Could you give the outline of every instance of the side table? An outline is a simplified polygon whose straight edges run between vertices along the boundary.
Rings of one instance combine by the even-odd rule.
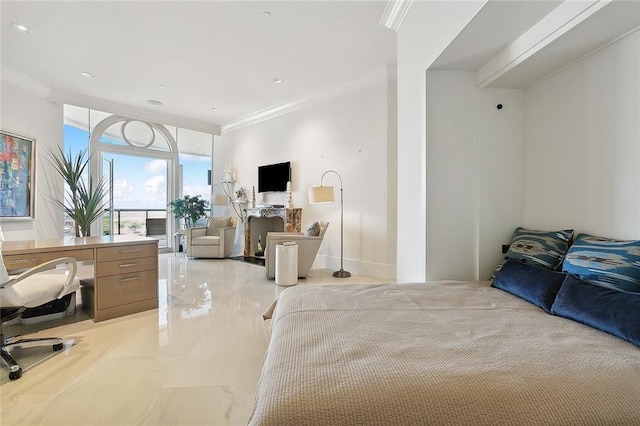
[[[275,284],[282,286],[291,286],[297,284],[298,272],[298,245],[293,241],[284,241],[276,244],[275,269]]]
[[[176,255],[179,250],[183,237],[187,235],[187,230],[185,229],[180,229],[174,233],[174,245],[173,249],[174,251],[174,255]],[[184,245],[182,245],[183,249],[183,253],[184,251]],[[186,256],[186,251],[185,254]]]

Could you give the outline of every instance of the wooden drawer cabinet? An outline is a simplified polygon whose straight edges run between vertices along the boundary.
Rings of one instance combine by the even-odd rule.
[[[150,244],[141,244],[99,248],[96,251],[94,289],[93,288],[94,318],[96,322],[158,307],[158,255],[157,242]]]
[[[113,247],[101,248],[97,249],[96,258],[96,263],[99,263],[111,261],[131,259],[136,259],[153,256],[157,256],[157,245],[149,244],[140,244],[138,245],[129,245]]]
[[[93,249],[84,249],[82,250],[75,250],[67,254],[66,254],[64,250],[58,251],[44,252],[28,254],[7,255],[3,255],[3,259],[5,266],[8,270],[22,268],[30,268],[51,260],[67,256],[75,258],[78,261],[93,260]]]
[[[142,272],[104,277],[99,279],[99,284],[96,288],[96,302],[100,310],[143,301],[148,299],[157,298],[157,279],[154,286],[148,285],[156,276],[156,272],[152,270],[142,271]]]
[[[112,275],[131,273],[154,269],[157,267],[157,257],[147,257],[143,258],[139,258],[102,262],[96,262],[96,277],[104,277]]]

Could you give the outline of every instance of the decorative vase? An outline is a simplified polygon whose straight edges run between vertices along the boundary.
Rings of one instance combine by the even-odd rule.
[[[231,170],[229,165],[226,166],[224,173],[224,181],[227,182],[233,182],[233,174]]]
[[[285,207],[288,208],[292,208],[292,186],[290,181],[288,181],[286,187],[286,194]]]
[[[255,190],[255,186],[253,186],[252,189],[252,193],[249,207],[251,208],[255,208],[256,203]]]
[[[258,239],[257,246],[255,254],[256,257],[260,257],[264,256],[264,252],[263,248],[261,244],[261,234]]]

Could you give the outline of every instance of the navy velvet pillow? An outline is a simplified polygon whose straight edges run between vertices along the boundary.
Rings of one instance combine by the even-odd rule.
[[[545,312],[550,313],[553,304],[557,294],[566,276],[564,273],[527,265],[514,260],[507,260],[498,273],[492,283],[491,286],[508,292],[533,304],[543,309]]]
[[[600,286],[583,281],[568,274],[550,311],[556,315],[576,321],[616,336],[640,346],[640,293],[626,292]]]

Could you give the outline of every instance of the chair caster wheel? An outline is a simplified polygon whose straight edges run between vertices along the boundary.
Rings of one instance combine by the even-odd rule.
[[[11,380],[15,380],[19,379],[22,375],[22,369],[20,368],[16,371],[10,371],[9,374],[9,379]]]
[[[64,343],[57,343],[59,344],[54,344],[53,347],[53,351],[58,351],[62,349],[64,345],[62,344]]]

